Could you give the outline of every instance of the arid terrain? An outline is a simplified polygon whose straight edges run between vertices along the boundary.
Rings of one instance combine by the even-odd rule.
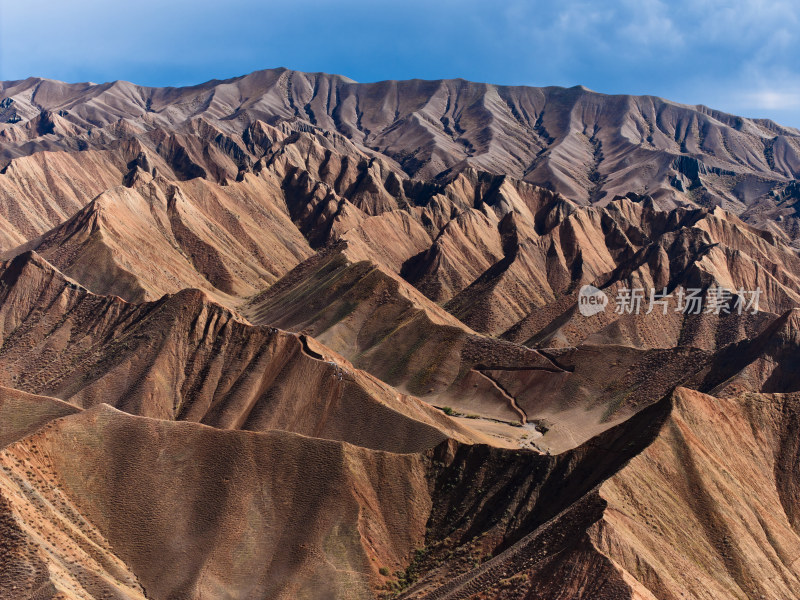
[[[344,77],[275,69],[186,88],[147,88],[124,82],[71,84],[40,79],[0,82],[0,598],[38,600],[397,599],[436,600],[800,600],[800,130],[651,97],[607,96],[582,88],[503,87],[460,80],[356,83]],[[609,300],[607,308],[589,316],[582,308],[587,285]],[[619,304],[635,289],[660,292],[628,310]],[[686,292],[701,298],[696,311],[685,311]]]

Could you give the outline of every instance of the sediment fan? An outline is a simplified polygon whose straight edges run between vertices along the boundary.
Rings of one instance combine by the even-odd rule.
[[[800,134],[797,130],[649,97],[604,96],[582,88],[513,88],[460,81],[356,83],[341,77],[274,70],[188,88],[145,88],[126,83],[71,84],[35,79],[0,84],[0,597],[41,599],[310,598],[637,598],[800,598],[799,320],[800,266],[796,245]],[[710,311],[708,290],[759,291],[758,306]],[[617,311],[613,303],[634,288],[666,292],[658,310]],[[589,284],[611,299],[606,309],[588,317],[579,308],[581,289]],[[681,291],[694,289],[707,300],[697,312],[681,310]]]

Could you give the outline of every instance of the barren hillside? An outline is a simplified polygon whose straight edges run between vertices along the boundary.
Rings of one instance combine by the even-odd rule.
[[[71,84],[39,79],[0,83],[0,596],[11,600],[354,599],[638,600],[800,598],[798,415],[800,331],[799,131],[652,97],[605,96],[585,89],[507,87],[456,80],[357,83],[342,77],[277,69],[186,88],[147,88],[124,82]],[[587,313],[586,293],[606,304]]]

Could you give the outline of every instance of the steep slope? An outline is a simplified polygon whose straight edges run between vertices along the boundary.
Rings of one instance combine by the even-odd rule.
[[[798,597],[800,537],[796,527],[796,499],[792,494],[798,479],[796,446],[790,433],[797,425],[797,397],[753,395],[726,401],[687,390],[678,390],[673,397],[560,458],[541,457],[537,460],[555,462],[550,471],[560,482],[561,495],[547,495],[547,505],[539,500],[547,488],[547,477],[521,498],[532,499],[526,505],[512,498],[502,503],[493,487],[483,508],[506,508],[507,517],[479,539],[472,538],[469,521],[450,531],[447,540],[473,540],[469,551],[439,567],[436,561],[453,548],[450,544],[434,544],[415,568],[419,580],[402,598],[455,599],[481,595],[492,598],[711,598]],[[454,505],[435,512],[434,527],[455,528]],[[479,497],[469,494],[455,503],[461,514],[492,514],[474,510]],[[591,449],[595,455],[591,479],[584,481],[581,458]],[[529,526],[508,535],[520,518]],[[513,489],[528,487],[519,474]],[[505,530],[505,541],[497,544],[497,535]],[[473,480],[482,474],[474,471],[466,476]],[[628,439],[624,450],[615,440]]]
[[[64,221],[106,189],[121,184],[125,166],[108,159],[108,154],[101,151],[88,150],[80,153],[57,151],[44,151],[16,159],[4,169],[0,178],[0,225],[0,249],[7,250],[32,239]]]
[[[281,429],[395,451],[413,451],[433,446],[450,435],[465,441],[475,435],[430,407],[353,368],[347,361],[306,337],[267,327],[254,327],[193,289],[150,303],[131,305],[115,297],[93,295],[62,275],[35,253],[27,253],[6,264],[0,276],[0,362],[3,366],[0,384],[27,392],[52,396],[85,408],[104,402],[135,414],[170,420],[177,419],[195,421],[218,427],[254,430]]]
[[[724,397],[736,396],[745,392],[791,392],[800,391],[800,382],[797,378],[797,353],[799,344],[800,312],[795,308],[776,318],[758,335],[727,347],[718,353],[710,363],[690,380],[691,386],[705,392]]]
[[[418,395],[439,406],[455,408],[472,416],[521,424],[526,424],[527,416],[490,373],[496,371],[514,373],[517,378],[570,376],[564,369],[541,352],[521,346],[476,335],[404,282],[366,260],[351,258],[350,248],[340,245],[337,251],[321,253],[302,264],[243,308],[244,314],[255,323],[271,323],[290,330],[307,332],[342,354],[356,366],[397,387]],[[474,419],[469,422],[470,427],[485,428],[487,424]],[[520,435],[506,431],[504,435],[516,438]]]
[[[41,450],[33,445],[20,452],[14,443],[34,434],[54,420],[81,412],[77,408],[55,399],[27,394],[6,388],[0,388],[0,468],[0,532],[3,552],[0,556],[0,595],[5,598],[32,598],[54,600],[108,598],[118,600],[144,600],[145,596],[136,579],[122,560],[118,558],[100,533],[80,513],[70,498],[54,486],[53,472],[34,465]]]
[[[198,594],[300,598],[393,596],[398,589],[403,598],[467,598],[479,593],[492,598],[669,598],[687,594],[694,598],[797,597],[799,538],[796,528],[797,449],[791,433],[797,425],[797,398],[793,395],[753,395],[724,400],[686,390],[678,392],[578,448],[555,457],[447,442],[421,456],[389,454],[283,432],[249,433],[130,416],[103,405],[55,422],[1,452],[3,494],[16,499],[11,508],[32,537],[30,522],[87,518],[83,534],[107,541],[132,570],[149,599]],[[69,548],[63,529],[48,539],[46,563],[51,569]],[[45,500],[37,513],[22,513],[21,490]],[[135,598],[134,590],[94,578],[119,598]],[[68,565],[73,572],[89,558],[79,552]],[[88,459],[74,462],[64,450],[66,444]],[[242,549],[241,559],[231,563],[231,548]],[[58,586],[69,580],[68,570],[58,573]],[[396,574],[383,577],[377,570],[384,565]],[[377,494],[377,481],[393,481]]]
[[[228,304],[235,304],[238,297],[246,296],[273,282],[290,268],[311,254],[311,250],[282,207],[270,202],[269,197],[279,197],[267,179],[252,179],[223,188],[209,185],[202,180],[174,184],[159,178],[130,189],[119,185],[105,191],[67,221],[31,242],[8,252],[7,256],[33,249],[64,272],[98,294],[113,294],[134,302],[152,300],[188,287],[204,289],[217,299]],[[257,204],[251,201],[253,197],[264,198]]]
[[[621,198],[605,206],[562,210],[563,201],[537,188],[515,187],[501,178],[476,206],[448,221],[429,250],[406,261],[401,272],[409,281],[426,282],[415,276],[418,267],[443,282],[452,280],[439,258],[442,239],[461,224],[460,215],[481,215],[481,227],[451,253],[469,259],[480,241],[494,238],[506,255],[443,306],[462,321],[444,319],[438,307],[392,276],[389,266],[378,268],[370,259],[382,238],[343,240],[305,262],[242,307],[244,314],[256,323],[272,323],[289,330],[309,332],[371,374],[460,414],[483,418],[473,425],[502,436],[556,452],[571,448],[663,397],[675,385],[688,385],[693,376],[726,361],[742,341],[766,334],[779,314],[800,302],[800,262],[795,251],[768,233],[749,227],[723,210],[690,209],[658,210],[650,198]],[[699,314],[682,314],[676,298],[688,288],[706,289],[716,285],[737,293],[760,289],[759,310],[712,314],[703,305]],[[649,314],[646,298],[638,314],[618,314],[612,302],[624,288],[664,289],[671,295],[666,305]],[[588,282],[603,289],[612,303],[607,311],[589,318],[577,311],[577,290]],[[533,430],[515,434],[491,420],[529,425]],[[463,177],[460,185],[479,190],[492,179]],[[488,334],[502,334],[510,343],[476,335],[461,323]],[[796,388],[766,389],[759,382],[749,390],[792,391]]]
[[[787,492],[798,484],[796,445],[790,441],[797,424],[797,396],[746,396],[728,401],[686,391],[676,394],[674,411],[655,443],[599,489],[610,508],[590,534],[601,552],[615,556],[617,564],[660,597],[689,594],[697,598],[797,597],[800,575],[796,559],[800,540],[796,520],[796,496]]]
[[[69,84],[37,79],[1,83],[3,152],[6,163],[43,150],[103,148],[135,135],[158,131],[151,144],[185,176],[230,177],[239,167],[247,165],[245,144],[234,141],[256,119],[271,123],[292,122],[344,135],[365,151],[381,155],[409,175],[429,179],[470,166],[545,185],[580,203],[603,201],[631,191],[650,194],[666,207],[680,202],[704,206],[720,203],[738,213],[758,203],[759,210],[748,214],[757,222],[782,215],[786,218],[775,226],[794,235],[798,226],[792,207],[796,200],[791,183],[800,168],[800,133],[769,121],[745,119],[700,106],[687,106],[652,97],[608,96],[582,88],[538,88],[498,86],[461,80],[384,82],[359,84],[342,77],[276,69],[186,88],[147,88],[124,82],[101,84]],[[190,138],[209,134],[219,151],[205,157]]]
[[[50,421],[65,416],[79,412],[78,408],[57,399],[29,394],[5,387],[0,387],[0,447],[4,447],[32,433]]]
[[[461,81],[355,83],[343,77],[277,70],[185,88],[146,88],[127,83],[71,84],[35,79],[0,84],[0,596],[13,599],[282,598],[646,599],[795,598],[800,590],[797,461],[800,271],[797,173],[800,166],[800,132],[776,125],[648,97],[606,96],[583,89],[505,87]],[[596,286],[610,304],[592,316],[579,311],[580,289]],[[630,288],[644,292],[638,311],[613,310]],[[720,289],[731,296],[728,310],[715,311],[706,294]],[[681,311],[688,290],[706,298],[694,315]],[[758,289],[758,309],[734,307]],[[648,307],[650,288],[667,295],[663,303]]]
[[[380,566],[400,567],[423,537],[430,501],[421,457],[369,451],[346,444],[273,431],[262,434],[219,430],[190,423],[176,423],[131,416],[102,405],[59,421],[0,452],[2,494],[13,499],[12,508],[23,525],[29,547],[43,559],[38,564],[66,589],[69,598],[147,598],[155,600],[179,597],[252,598],[371,598]],[[92,558],[108,569],[115,568],[117,581],[101,579]],[[109,551],[108,542],[135,574],[134,578]],[[70,586],[68,574],[75,574],[85,587]],[[23,493],[37,510],[24,512]],[[16,580],[22,590],[25,580]]]
[[[800,302],[800,265],[796,251],[767,232],[749,227],[725,211],[688,210],[658,211],[649,200],[621,198],[604,207],[575,211],[541,240],[533,239],[539,255],[533,254],[539,265],[532,275],[523,276],[523,267],[512,264],[500,273],[488,272],[464,292],[460,300],[471,300],[465,313],[459,310],[458,298],[448,305],[469,323],[471,315],[481,315],[494,309],[493,300],[503,307],[504,298],[514,293],[516,280],[527,283],[543,272],[556,284],[547,288],[552,300],[528,299],[529,313],[502,333],[504,338],[532,345],[575,345],[599,333],[606,341],[632,343],[640,346],[688,344],[713,349],[715,343],[707,339],[709,324],[685,326],[683,315],[677,313],[677,288],[706,290],[710,287],[722,287],[734,295],[761,289],[757,309],[775,314],[783,313]],[[662,293],[666,287],[669,297],[665,318],[662,305],[655,306],[656,316],[614,314],[615,301],[622,289],[636,289],[644,291],[641,314],[648,310],[650,289]],[[604,291],[612,304],[605,313],[587,319],[577,312],[577,293],[583,284],[592,284]],[[687,315],[693,322],[709,321],[704,315]],[[628,333],[611,332],[612,328],[625,329]],[[657,328],[653,336],[647,332],[653,327]],[[734,319],[739,325],[747,319]]]

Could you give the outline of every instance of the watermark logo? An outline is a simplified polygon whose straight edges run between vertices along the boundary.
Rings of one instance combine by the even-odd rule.
[[[584,285],[580,290],[578,296],[578,309],[583,316],[591,316],[605,311],[609,301],[608,296],[601,290],[591,285]]]
[[[632,314],[636,315],[656,312],[666,315],[670,310],[688,315],[709,314],[722,315],[733,314],[756,314],[759,310],[759,302],[762,292],[759,288],[752,290],[740,289],[734,292],[719,286],[711,286],[707,289],[693,288],[684,289],[680,287],[671,292],[664,288],[660,290],[650,288],[649,293],[643,288],[620,288],[615,298],[614,313],[619,315]],[[578,309],[583,316],[591,316],[605,311],[609,302],[608,296],[602,290],[590,285],[585,285],[580,290],[578,296]]]

